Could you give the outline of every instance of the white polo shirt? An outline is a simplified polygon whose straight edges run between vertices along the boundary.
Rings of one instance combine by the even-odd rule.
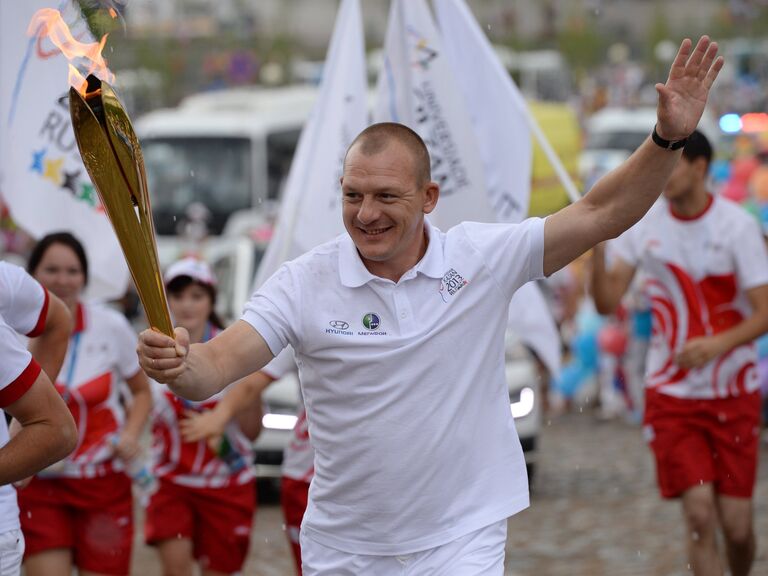
[[[504,371],[504,340],[509,302],[518,286],[543,276],[543,219],[529,219],[518,225],[463,223],[445,233],[427,224],[429,242],[425,257],[396,283],[373,275],[364,266],[350,237],[345,234],[282,266],[247,303],[243,318],[262,335],[275,355],[289,344],[294,347],[307,412],[316,468],[302,530],[317,542],[349,553],[385,555],[406,554],[438,546],[523,510],[529,503],[524,458],[511,415]]]
[[[17,401],[35,382],[40,372],[40,368],[17,335],[38,336],[43,330],[47,313],[48,301],[48,293],[20,267],[4,262],[0,262],[0,409]],[[18,509],[15,490],[11,485],[0,486],[0,533],[19,528]],[[10,441],[3,411],[0,410],[0,447],[4,446]]]

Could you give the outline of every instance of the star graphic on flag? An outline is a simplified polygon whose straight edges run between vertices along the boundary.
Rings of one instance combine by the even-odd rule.
[[[43,174],[43,158],[47,152],[47,148],[40,149],[42,150],[32,152],[33,157],[32,161],[32,165],[30,167],[30,171],[34,172],[38,172],[39,174]]]
[[[60,158],[55,160],[46,159],[43,177],[52,181],[57,186],[61,184],[61,170],[64,162],[64,158]]]
[[[421,70],[428,70],[431,62],[438,57],[438,52],[429,46],[426,39],[419,39],[415,47],[417,52],[415,65],[417,65],[423,69]]]
[[[73,172],[69,172],[65,170],[64,173],[64,181],[61,185],[62,188],[69,189],[73,195],[77,195],[77,182],[81,171],[77,170]]]
[[[90,206],[94,206],[96,203],[96,199],[94,193],[94,188],[92,184],[87,182],[81,183],[81,191],[78,197],[88,203]]]

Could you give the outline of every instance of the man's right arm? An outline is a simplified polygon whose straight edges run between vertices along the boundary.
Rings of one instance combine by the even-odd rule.
[[[616,258],[611,268],[607,269],[605,261],[605,243],[600,243],[594,247],[592,262],[591,294],[594,300],[597,311],[601,314],[606,315],[615,313],[635,274],[635,268],[624,261],[620,258]]]
[[[64,458],[75,448],[77,440],[77,430],[71,414],[45,372],[41,370],[31,387],[17,400],[4,407],[5,411],[12,415],[21,425],[20,429],[0,451],[0,486],[22,480]]]
[[[189,336],[185,329],[176,327],[175,340],[166,335],[148,329],[140,334],[137,350],[140,364],[148,376],[161,383],[168,385],[174,393],[189,400],[197,401],[206,399],[222,390],[229,384],[261,369],[274,357],[263,337],[247,322],[240,320],[206,343],[189,345]]]
[[[49,300],[43,332],[38,336],[30,340],[29,349],[32,355],[52,382],[55,382],[64,360],[73,325],[71,315],[65,304],[53,294],[49,292]]]

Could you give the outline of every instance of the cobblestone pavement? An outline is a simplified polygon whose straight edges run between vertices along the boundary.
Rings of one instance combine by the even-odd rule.
[[[599,422],[589,413],[563,416],[546,425],[542,436],[531,507],[510,520],[507,553],[507,574],[517,576],[679,576],[687,574],[684,552],[682,521],[678,502],[661,501],[656,490],[653,463],[638,426],[619,421]],[[279,505],[267,503],[260,506],[253,535],[251,552],[243,574],[263,576],[291,576],[292,562],[283,532]],[[758,555],[753,571],[754,575],[768,574],[768,446],[761,448],[761,462],[756,499],[756,529],[758,537]],[[153,552],[136,539],[133,574],[144,576],[160,575],[160,570]]]

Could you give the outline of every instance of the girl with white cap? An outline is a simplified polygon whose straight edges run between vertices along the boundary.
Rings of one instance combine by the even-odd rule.
[[[239,573],[247,555],[253,518],[256,507],[255,475],[251,445],[261,430],[261,410],[258,382],[263,376],[255,375],[234,383],[218,394],[202,402],[191,402],[176,396],[167,387],[155,384],[155,409],[153,417],[153,441],[154,473],[158,480],[158,490],[152,495],[147,508],[145,535],[147,543],[157,547],[166,574],[191,574],[196,560],[204,575]],[[224,328],[215,312],[216,279],[207,263],[194,258],[183,258],[169,267],[164,277],[169,304],[175,325],[187,328],[192,343],[209,341]]]

